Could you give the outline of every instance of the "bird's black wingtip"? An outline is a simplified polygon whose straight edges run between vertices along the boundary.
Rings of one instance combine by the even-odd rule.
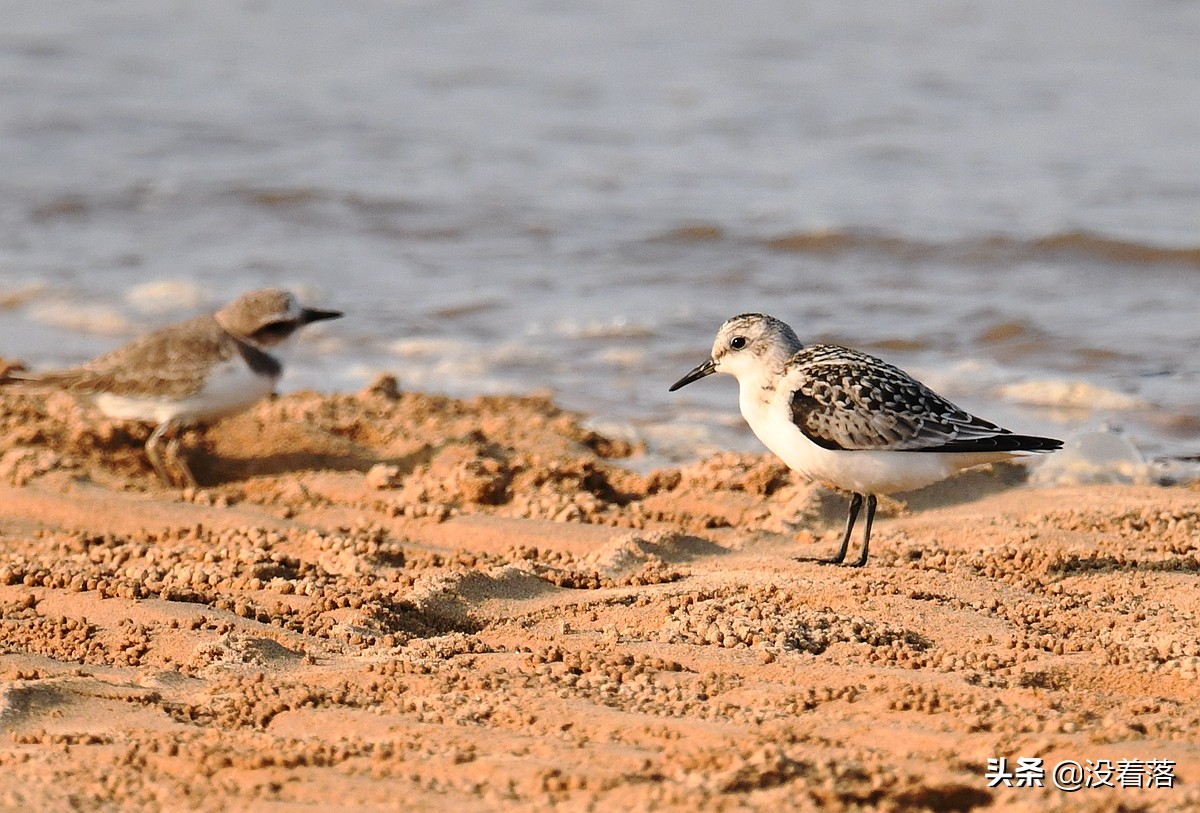
[[[1056,451],[1063,447],[1063,441],[1058,439],[1038,436],[1006,434],[993,437],[986,445],[989,450],[1008,452],[1019,452],[1044,453]]]
[[[1034,436],[1013,436],[1021,443],[1014,451],[1050,452],[1060,450],[1065,443],[1061,440],[1053,438]]]
[[[940,445],[921,448],[912,451],[931,452],[983,453],[992,452],[1019,453],[1044,453],[1062,449],[1063,441],[1052,438],[1004,433],[986,437],[957,440]]]

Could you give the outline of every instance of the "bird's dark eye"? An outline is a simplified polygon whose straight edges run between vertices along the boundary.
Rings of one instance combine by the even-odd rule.
[[[259,340],[270,339],[282,339],[288,337],[297,327],[296,323],[292,321],[276,321],[265,325],[254,332],[254,338]]]
[[[747,339],[742,336],[735,336],[730,341],[730,347],[735,350],[739,350],[745,348],[747,344]]]

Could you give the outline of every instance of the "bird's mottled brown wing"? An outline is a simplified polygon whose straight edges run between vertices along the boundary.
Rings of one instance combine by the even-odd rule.
[[[203,385],[213,365],[232,358],[238,351],[235,341],[209,316],[201,316],[189,321],[155,331],[75,368],[26,376],[26,380],[35,381],[85,395],[105,393],[126,397],[186,398],[196,393]]]
[[[787,379],[796,386],[791,403],[793,421],[810,440],[824,448],[843,450],[942,451],[1012,451],[1020,447],[1009,440],[1027,439],[964,411],[897,368],[865,353],[833,345],[815,345],[799,351],[788,364]]]

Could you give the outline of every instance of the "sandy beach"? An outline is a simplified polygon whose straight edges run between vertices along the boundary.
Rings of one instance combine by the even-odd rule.
[[[140,449],[148,430],[107,421],[67,397],[0,393],[0,808],[8,810],[786,810],[1193,810],[1200,804],[1199,487],[1108,486],[1034,489],[1019,467],[986,469],[881,505],[869,567],[855,571],[794,560],[836,548],[845,499],[796,478],[769,455],[726,454],[681,467],[636,473],[637,446],[600,436],[545,396],[454,399],[411,393],[385,377],[355,395],[289,394],[184,439],[202,490],[180,492],[158,484]],[[988,761],[1042,759],[1044,787],[1007,786]],[[1057,790],[1051,772],[1067,759],[1084,766],[1087,779],[1116,786]]]

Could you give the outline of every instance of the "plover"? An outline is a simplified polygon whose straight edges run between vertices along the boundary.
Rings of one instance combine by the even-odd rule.
[[[962,469],[1000,461],[1028,453],[1047,452],[1062,448],[1061,440],[1017,434],[966,412],[896,367],[870,355],[837,345],[803,345],[791,327],[775,318],[760,314],[743,314],[727,320],[718,331],[710,357],[668,388],[673,391],[716,372],[733,374],[738,380],[741,413],[761,442],[791,468],[808,478],[852,493],[844,535],[836,556],[821,563],[843,564],[852,532],[865,497],[866,513],[861,556],[850,566],[861,567],[867,562],[871,529],[878,495],[910,490],[937,482]]]
[[[184,484],[196,487],[196,481],[188,465],[178,455],[179,429],[239,413],[273,392],[282,371],[282,362],[267,350],[279,346],[302,326],[316,321],[339,318],[342,312],[304,307],[287,290],[265,289],[246,293],[218,311],[152,332],[75,368],[45,372],[10,372],[3,383],[18,382],[40,387],[51,387],[88,397],[103,414],[116,419],[158,424],[145,445],[148,457],[161,479],[175,485],[169,466],[173,466]],[[167,440],[165,451],[159,447]]]

